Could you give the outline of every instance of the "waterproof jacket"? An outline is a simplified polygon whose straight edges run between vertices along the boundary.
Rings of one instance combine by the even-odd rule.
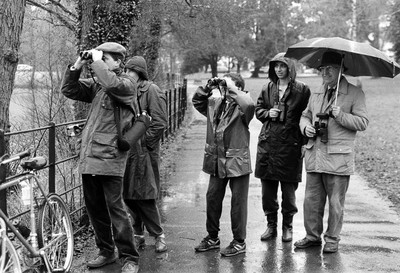
[[[131,79],[119,69],[111,72],[103,61],[95,61],[90,65],[97,77],[94,79],[79,79],[81,70],[70,71],[70,66],[66,69],[61,91],[67,97],[71,99],[86,102],[91,104],[86,123],[82,132],[82,140],[80,154],[79,171],[83,174],[118,176],[123,176],[125,171],[126,161],[128,153],[120,151],[117,147],[117,129],[114,114],[114,105],[117,104],[121,106],[121,122],[122,128],[127,128],[132,125],[132,119],[137,112],[136,91],[136,86]]]
[[[158,172],[159,156],[152,156],[153,151],[158,154],[159,150],[159,143],[162,136],[167,125],[166,94],[156,85],[149,81],[138,81],[138,98],[141,111],[146,111],[152,118],[151,123],[145,134],[130,151],[124,178],[124,199],[142,200],[149,199],[157,199],[159,191],[159,174]]]
[[[367,115],[365,95],[361,89],[349,83],[344,76],[342,77],[339,84],[339,90],[337,100],[337,106],[340,106],[340,114],[335,118],[329,116],[328,123],[328,143],[321,142],[321,137],[310,138],[306,146],[305,157],[305,166],[307,172],[325,173],[339,175],[350,175],[354,173],[354,153],[355,139],[357,131],[362,131],[366,129],[369,122]],[[334,95],[328,103],[325,93],[327,86],[323,85],[318,91],[312,93],[307,108],[303,111],[300,123],[300,128],[303,134],[307,125],[313,125],[319,120],[316,116],[317,113],[328,113],[332,104],[334,104],[335,97]]]
[[[194,107],[202,114],[207,117],[207,128],[205,152],[203,164],[203,171],[211,175],[221,178],[237,177],[248,174],[252,172],[251,167],[249,146],[250,134],[248,126],[254,115],[254,103],[249,95],[240,91],[238,95],[233,91],[229,90],[228,99],[229,103],[227,103],[225,110],[222,114],[219,122],[217,122],[217,113],[219,113],[222,101],[221,97],[210,96],[211,92],[208,88],[199,87],[196,91],[192,99]]]
[[[269,77],[271,81],[263,87],[256,104],[256,116],[263,124],[259,136],[258,141],[255,174],[256,177],[265,180],[274,180],[288,182],[300,182],[302,175],[302,164],[301,149],[306,140],[302,135],[299,128],[299,123],[302,112],[306,107],[310,96],[310,90],[305,84],[295,80],[296,76],[294,63],[290,60],[281,56],[270,61]],[[283,62],[288,66],[290,81],[283,97],[279,101],[278,79],[274,70],[275,62]],[[282,122],[279,118],[274,120],[270,118],[269,111],[278,101],[283,105],[281,114],[284,118]]]

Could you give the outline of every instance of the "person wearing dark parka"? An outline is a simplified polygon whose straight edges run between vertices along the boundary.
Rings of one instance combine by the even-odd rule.
[[[297,213],[296,198],[295,192],[302,177],[302,145],[306,142],[299,129],[299,123],[302,112],[306,107],[310,96],[310,90],[307,85],[296,80],[295,64],[291,59],[284,57],[284,53],[278,53],[269,63],[269,82],[263,87],[256,104],[256,118],[263,123],[258,140],[255,174],[256,177],[261,179],[262,189],[262,207],[267,220],[267,229],[261,236],[261,241],[277,238],[277,227],[279,206],[277,193],[280,184],[282,195],[281,211],[282,215],[282,241],[287,242],[292,241],[293,227],[292,229],[293,216]]]
[[[141,249],[145,247],[144,227],[145,227],[151,236],[155,238],[155,251],[159,253],[167,251],[167,246],[165,240],[165,234],[161,224],[160,214],[158,209],[157,202],[160,192],[160,173],[159,169],[160,159],[160,140],[167,125],[166,93],[160,89],[157,85],[148,79],[147,65],[145,59],[141,56],[134,56],[128,60],[125,66],[126,73],[137,83],[138,89],[138,105],[140,110],[151,117],[151,123],[145,134],[130,150],[126,170],[124,177],[124,200],[130,210],[133,220],[134,236],[137,247]]]

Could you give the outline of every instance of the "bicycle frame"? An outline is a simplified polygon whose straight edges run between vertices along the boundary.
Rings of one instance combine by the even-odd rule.
[[[38,179],[35,175],[35,171],[31,171],[28,173],[24,174],[20,177],[15,178],[11,180],[0,185],[0,190],[4,190],[20,183],[23,181],[28,180],[28,184],[30,188],[30,216],[31,232],[30,237],[31,243],[20,234],[20,233],[0,208],[0,216],[4,221],[6,225],[15,235],[32,256],[33,257],[38,257],[42,258],[48,271],[51,272],[50,267],[49,261],[44,251],[51,245],[39,249],[36,230],[35,208],[34,203],[38,199],[34,197],[33,190],[33,186],[31,182],[33,181],[40,190],[42,198],[48,203],[49,201],[42,187],[38,181]],[[59,234],[54,241],[58,240],[63,237]],[[50,207],[50,208],[54,214],[55,212],[51,206]],[[62,225],[60,224],[57,218],[58,224]]]

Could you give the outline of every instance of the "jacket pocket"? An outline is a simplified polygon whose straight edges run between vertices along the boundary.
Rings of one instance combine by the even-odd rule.
[[[228,149],[226,152],[226,161],[227,173],[228,177],[234,177],[243,175],[248,173],[251,171],[250,164],[250,158],[249,153],[247,148],[243,149]]]
[[[111,159],[116,158],[118,153],[117,142],[117,135],[115,134],[103,133],[94,133],[93,138],[92,145],[92,149],[91,149],[93,158],[94,157],[104,159]]]
[[[216,174],[216,167],[217,155],[216,146],[214,145],[205,144],[205,152],[204,156],[203,167],[204,171],[214,174]]]
[[[353,171],[354,166],[353,161],[353,150],[352,146],[344,144],[337,144],[331,143],[334,145],[328,145],[327,149],[327,153],[328,153],[331,159],[329,162],[331,164],[329,167],[339,173],[352,173]]]
[[[314,146],[315,142],[315,140],[310,138],[307,143],[307,144],[304,145],[304,148],[308,150],[312,148]]]
[[[344,145],[340,145],[330,146],[329,144],[328,149],[328,154],[347,154],[352,152],[352,148],[350,146]]]

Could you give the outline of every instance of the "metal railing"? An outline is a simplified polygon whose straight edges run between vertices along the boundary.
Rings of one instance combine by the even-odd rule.
[[[69,162],[71,169],[76,168],[77,154],[57,160],[57,153],[56,149],[57,143],[57,129],[85,122],[85,120],[75,120],[59,124],[51,123],[47,126],[22,131],[10,132],[5,132],[0,129],[0,156],[4,155],[7,147],[7,143],[12,143],[12,137],[19,135],[28,134],[34,132],[40,132],[47,131],[47,145],[42,146],[43,153],[47,153],[48,164],[44,169],[48,170],[47,176],[48,182],[48,193],[57,192],[67,202],[71,215],[78,214],[84,207],[81,185],[79,175],[76,181],[70,182],[69,187],[65,187],[61,192],[57,184],[57,166]],[[168,124],[162,140],[163,141],[179,129],[184,119],[187,108],[187,82],[185,78],[182,83],[174,83],[167,91]],[[7,214],[7,191],[0,191],[0,208]],[[3,165],[0,169],[0,184],[5,182],[10,177],[7,177],[7,169]],[[28,211],[10,216],[11,219],[19,217]],[[71,170],[70,179],[76,179]],[[65,179],[66,175],[62,173],[60,176]],[[12,151],[13,154],[21,151]],[[72,219],[77,219],[73,217]]]

